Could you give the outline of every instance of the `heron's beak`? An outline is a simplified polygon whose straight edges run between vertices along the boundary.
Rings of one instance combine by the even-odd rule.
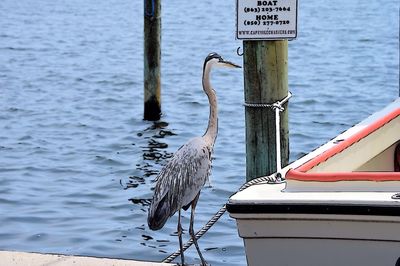
[[[234,68],[240,68],[242,67],[229,61],[226,61],[224,60],[219,63],[221,63],[225,66],[227,67]]]

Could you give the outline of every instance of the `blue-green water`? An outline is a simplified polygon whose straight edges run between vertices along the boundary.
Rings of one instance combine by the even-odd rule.
[[[208,111],[207,100],[201,88],[201,74],[204,57],[214,50],[229,60],[239,63],[243,61],[235,52],[242,42],[235,40],[235,1],[162,1],[162,104],[163,112],[162,123],[143,122],[143,2],[120,0],[101,1],[89,0],[49,1],[1,0],[0,8],[0,249],[99,256],[158,261],[177,249],[176,217],[172,218],[162,230],[153,232],[146,226],[147,204],[142,199],[150,199],[155,175],[171,154],[189,138],[203,133],[207,125]],[[289,43],[289,86],[294,95],[290,104],[290,147],[292,160],[312,150],[399,96],[399,4],[395,0],[375,1],[347,0],[325,1],[299,1],[298,39]],[[206,222],[244,181],[245,169],[243,87],[242,70],[217,69],[212,76],[219,102],[219,134],[215,148],[212,176],[212,187],[203,190],[197,209],[197,229]],[[225,215],[199,242],[205,257],[212,265],[244,265],[245,259],[242,240],[238,237],[234,220]],[[187,254],[188,262],[199,263],[196,252],[192,247]],[[189,212],[185,212],[183,222],[188,226]]]

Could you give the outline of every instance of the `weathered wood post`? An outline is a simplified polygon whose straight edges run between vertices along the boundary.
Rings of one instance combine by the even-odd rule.
[[[161,0],[144,0],[144,120],[156,121],[160,119],[161,115],[161,77],[160,72],[161,50]]]
[[[258,177],[272,174],[284,166],[288,164],[289,152],[288,103],[283,104],[284,111],[279,112],[280,121],[276,120],[275,109],[270,106],[288,96],[288,39],[294,39],[297,35],[297,0],[273,0],[269,1],[251,0],[237,0],[237,38],[243,40],[244,80],[246,139],[246,180],[248,181]],[[281,166],[277,160],[277,146],[276,121],[280,123],[280,152]]]
[[[244,79],[245,103],[268,104],[272,104],[284,98],[288,95],[288,43],[286,39],[279,41],[244,41]],[[276,171],[276,142],[275,111],[269,107],[246,107],[245,113],[246,133],[246,180],[248,181],[257,177],[271,174]],[[289,156],[288,108],[286,103],[285,109],[280,115],[281,153],[281,159],[282,165],[287,165]]]

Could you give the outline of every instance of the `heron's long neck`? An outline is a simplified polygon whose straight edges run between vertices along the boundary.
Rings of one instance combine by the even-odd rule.
[[[202,82],[204,91],[208,97],[210,108],[209,118],[208,125],[207,129],[204,135],[204,137],[209,145],[213,147],[216,137],[217,137],[218,127],[217,101],[215,92],[212,87],[210,81],[210,72],[211,68],[210,66],[206,66],[204,70]]]

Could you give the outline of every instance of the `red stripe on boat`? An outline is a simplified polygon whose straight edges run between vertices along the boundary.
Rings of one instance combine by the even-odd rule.
[[[324,182],[349,181],[400,181],[400,172],[327,172],[311,173],[307,173],[301,172],[290,168],[286,175],[286,179],[302,181],[313,181]]]
[[[322,153],[295,169],[289,170],[286,175],[286,179],[289,179],[303,181],[318,181],[327,182],[349,180],[360,180],[383,181],[389,181],[400,180],[400,172],[330,172],[308,173],[306,172],[308,171],[317,165],[327,160],[331,157],[341,152],[353,144],[364,138],[391,121],[400,115],[400,108],[396,108],[395,110],[367,126],[348,138]],[[395,155],[397,158],[399,165],[400,155],[400,149],[398,146]]]

